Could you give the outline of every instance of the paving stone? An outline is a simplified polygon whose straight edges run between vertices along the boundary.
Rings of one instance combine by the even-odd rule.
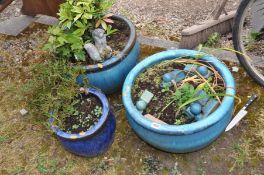
[[[22,15],[18,17],[14,17],[8,20],[4,21],[0,23],[0,33],[7,35],[17,36],[19,34],[35,21],[36,19],[37,18],[25,15]]]
[[[35,22],[46,25],[54,25],[58,23],[58,19],[57,18],[44,15],[38,15],[38,18]]]

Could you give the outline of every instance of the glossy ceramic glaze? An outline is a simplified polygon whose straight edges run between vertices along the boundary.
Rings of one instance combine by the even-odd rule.
[[[125,47],[118,55],[114,56],[106,61],[98,64],[85,66],[84,68],[87,72],[86,76],[87,76],[89,81],[89,85],[93,86],[102,90],[105,94],[110,94],[119,90],[120,90],[126,77],[129,72],[137,63],[139,57],[140,51],[139,43],[136,39],[136,31],[134,26],[127,18],[120,16],[116,15],[112,17],[115,20],[119,20],[125,22],[128,26],[130,30],[130,33],[128,41]],[[77,80],[78,84],[82,82],[82,79],[80,76]]]
[[[116,122],[114,114],[110,111],[108,102],[106,96],[99,91],[95,90],[96,89],[89,88],[88,91],[99,98],[103,106],[102,116],[100,118],[98,122],[99,123],[96,123],[94,127],[84,132],[79,133],[75,134],[69,134],[60,130],[52,125],[52,129],[65,149],[77,155],[83,156],[92,157],[99,155],[107,151],[108,149],[111,145],[114,139],[114,135],[116,126]],[[52,123],[52,120],[49,121]]]
[[[128,122],[134,130],[143,140],[159,149],[170,152],[181,153],[189,152],[198,150],[206,146],[212,142],[224,131],[230,120],[233,112],[235,89],[235,84],[233,76],[225,65],[211,55],[206,54],[191,50],[168,50],[149,57],[145,59],[132,69],[125,81],[122,92],[122,99],[126,110]],[[148,68],[165,60],[176,59],[182,57],[190,57],[194,58],[201,57],[202,54],[202,60],[209,61],[223,77],[226,84],[226,94],[232,95],[224,97],[221,105],[216,110],[205,119],[189,124],[177,126],[175,125],[168,125],[156,123],[142,116],[142,114],[136,109],[135,104],[132,99],[131,89],[136,78],[139,74]]]

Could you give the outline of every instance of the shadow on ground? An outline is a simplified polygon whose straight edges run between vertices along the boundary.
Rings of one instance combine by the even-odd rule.
[[[0,94],[1,98],[0,103],[0,174],[26,174],[74,174],[78,175],[89,174],[129,175],[140,174],[201,175],[221,175],[225,174],[244,175],[252,174],[257,175],[263,174],[264,170],[263,156],[261,158],[261,151],[263,154],[263,146],[264,110],[263,105],[264,101],[262,97],[250,107],[248,116],[236,127],[228,133],[224,133],[214,142],[209,146],[202,150],[187,154],[172,154],[160,151],[151,147],[136,136],[128,124],[122,104],[121,97],[121,92],[109,96],[109,100],[116,115],[117,125],[115,140],[110,150],[105,154],[96,158],[85,158],[76,156],[69,153],[63,149],[54,136],[46,127],[43,122],[30,115],[22,117],[18,114],[19,110],[25,105],[26,101],[21,101],[21,94],[17,93],[19,88],[27,78],[29,68],[30,64],[34,64],[38,57],[43,57],[41,47],[47,39],[46,27],[38,25],[33,25],[27,31],[15,38],[3,36],[0,37]],[[237,95],[243,100],[242,104],[238,105],[237,109],[241,108],[249,96],[254,92],[263,95],[264,90],[257,85],[244,73],[241,67],[238,73],[234,73],[237,83]],[[162,49],[141,45],[142,52],[141,56],[143,60],[147,56],[161,51]],[[229,67],[236,66],[235,63],[226,62]]]

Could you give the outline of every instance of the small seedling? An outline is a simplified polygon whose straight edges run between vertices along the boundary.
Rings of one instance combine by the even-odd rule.
[[[180,119],[176,119],[175,124],[176,125],[181,125],[183,123]]]
[[[250,38],[254,41],[255,41],[264,33],[260,32],[253,32],[251,33],[250,34]]]
[[[98,119],[102,114],[102,107],[100,106],[96,106],[95,109],[90,113],[96,116]]]
[[[75,124],[72,126],[72,129],[78,129],[79,127],[79,125]]]
[[[205,173],[202,168],[199,168],[197,171],[196,175],[205,175]]]
[[[106,34],[107,36],[112,35],[118,32],[118,29],[113,29],[111,25],[108,25],[106,29]]]
[[[247,160],[249,156],[249,144],[250,143],[246,142],[242,145],[238,144],[235,144],[233,148],[234,148],[235,152],[235,161],[229,171],[231,172],[237,167],[242,168]]]
[[[208,39],[204,45],[206,47],[210,47],[214,46],[219,43],[220,37],[220,35],[219,34],[215,32],[216,33],[213,33],[210,37],[209,35]]]
[[[162,88],[161,92],[165,93],[170,91],[170,87],[169,83],[164,83],[162,87]]]

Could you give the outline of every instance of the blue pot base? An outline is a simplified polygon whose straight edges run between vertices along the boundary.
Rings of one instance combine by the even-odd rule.
[[[123,86],[122,94],[122,98],[125,108],[129,124],[140,138],[141,138],[149,144],[161,150],[168,152],[179,153],[183,153],[196,151],[205,147],[214,141],[218,137],[219,137],[229,123],[233,113],[235,90],[235,82],[231,73],[225,65],[211,55],[191,50],[182,50],[170,50],[158,53],[147,58],[142,61],[133,68],[128,75]],[[177,59],[184,57],[198,58],[211,63],[224,79],[226,85],[226,89],[225,93],[229,95],[224,97],[220,106],[211,114],[207,117],[199,121],[188,124],[178,126],[176,125],[167,125],[156,123],[142,116],[142,114],[137,110],[132,98],[132,94],[131,92],[136,78],[144,71],[148,68],[163,61]]]
[[[86,138],[78,139],[67,139],[59,137],[58,138],[64,148],[70,152],[77,155],[81,156],[90,157],[94,157],[102,154],[106,152],[112,144],[114,139],[115,132],[116,126],[116,121],[114,116],[112,112],[110,112],[108,118],[105,123],[95,134],[91,136],[87,136]]]

